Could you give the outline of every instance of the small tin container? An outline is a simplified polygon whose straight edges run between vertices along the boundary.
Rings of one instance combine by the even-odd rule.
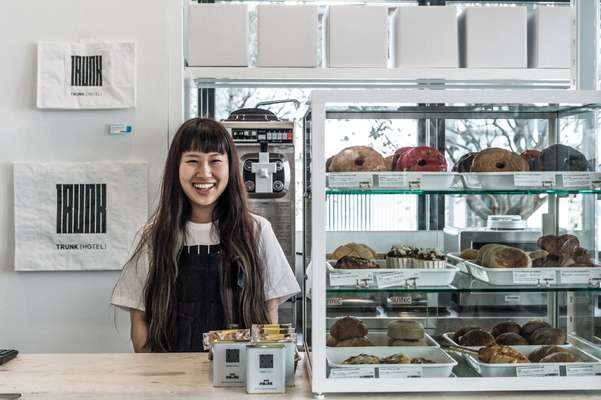
[[[213,354],[213,385],[217,387],[244,387],[246,383],[246,373],[247,345],[250,344],[246,341],[215,341],[212,346]]]
[[[286,389],[286,348],[284,344],[266,344],[255,344],[247,346],[246,370],[247,370],[246,390],[248,394],[267,393],[285,393]]]

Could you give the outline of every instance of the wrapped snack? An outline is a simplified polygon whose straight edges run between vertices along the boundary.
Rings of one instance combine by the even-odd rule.
[[[203,334],[203,346],[204,350],[210,350],[214,342],[219,341],[250,341],[250,329],[230,329],[226,330],[209,331]]]
[[[296,341],[296,334],[294,329],[291,324],[253,324],[251,331],[251,341],[254,343],[263,342],[286,341]]]

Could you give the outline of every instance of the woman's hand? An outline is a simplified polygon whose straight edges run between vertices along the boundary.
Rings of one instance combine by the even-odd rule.
[[[144,319],[144,312],[140,311],[141,310],[130,309],[131,331],[130,333],[135,353],[145,352],[149,352],[148,343],[148,328]],[[277,311],[276,314],[277,317]]]

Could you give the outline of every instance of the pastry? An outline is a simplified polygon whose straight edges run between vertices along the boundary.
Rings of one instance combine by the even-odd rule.
[[[423,339],[425,335],[424,328],[422,324],[416,321],[410,320],[397,320],[389,323],[387,327],[387,333],[388,337],[393,339],[410,340],[416,340]]]
[[[590,171],[590,166],[585,156],[580,152],[572,147],[561,144],[554,144],[544,149],[540,155],[540,163],[542,170],[547,171]]]
[[[420,339],[416,340],[409,340],[397,339],[389,338],[388,341],[388,346],[426,346],[428,345],[425,339],[425,338]]]
[[[330,167],[330,172],[352,172],[383,171],[386,169],[384,159],[380,153],[370,147],[364,146],[353,146],[344,149],[335,156],[331,162]]]
[[[566,336],[563,330],[556,328],[544,327],[536,330],[529,336],[528,340],[530,344],[535,345],[561,345],[565,344],[566,340]]]
[[[408,146],[404,147],[402,147],[397,149],[394,154],[392,160],[392,170],[397,170],[397,164],[404,153],[413,148],[414,147]]]
[[[530,172],[531,171],[536,171],[541,169],[540,156],[541,152],[539,150],[533,149],[529,149],[524,151],[519,155],[523,158],[528,162]]]
[[[568,352],[568,350],[558,346],[543,346],[527,355],[530,361],[535,363],[538,362],[548,355],[555,353],[564,352]]]
[[[331,259],[337,260],[345,256],[352,256],[359,257],[371,260],[376,258],[376,252],[368,246],[364,244],[351,242],[340,246],[335,249],[331,256]]]
[[[458,343],[461,336],[472,330],[479,329],[481,329],[477,326],[468,326],[461,328],[454,333],[452,337],[454,342],[457,343]]]
[[[548,254],[548,252],[544,250],[536,250],[528,253],[528,255],[532,261],[532,266],[533,268],[538,267],[543,267],[545,264]]]
[[[464,154],[457,162],[453,167],[452,171],[462,173],[471,172],[472,164],[475,157],[477,153],[475,153],[469,152],[471,153]]]
[[[472,166],[471,172],[509,172],[528,171],[529,169],[528,162],[517,154],[507,150],[499,148],[489,148],[479,152],[474,158]]]
[[[478,350],[479,359],[485,363],[501,364],[512,363],[528,363],[529,359],[513,347],[500,345],[489,345]]]
[[[392,155],[390,156],[384,157],[384,161],[385,171],[393,171],[393,163],[394,155]]]
[[[330,156],[326,161],[326,172],[332,172],[330,168],[331,168],[331,164],[335,156]]]
[[[360,355],[350,357],[342,362],[344,363],[342,364],[380,364],[381,362],[380,358],[376,356],[372,355],[364,354],[358,354]]]
[[[585,249],[579,246],[574,249],[574,252],[572,256],[575,262],[574,266],[578,266],[593,267],[595,266],[592,260],[592,257],[589,252]]]
[[[520,325],[512,321],[506,321],[496,324],[491,330],[491,334],[496,338],[500,335],[504,333],[514,333],[519,334],[521,327]]]
[[[426,269],[446,269],[446,256],[438,250],[431,248],[426,248],[424,249],[420,249],[415,256],[413,268]]]
[[[495,339],[490,333],[485,331],[481,329],[475,329],[469,331],[460,337],[458,343],[463,346],[487,346],[495,344]]]
[[[355,338],[346,339],[338,341],[335,345],[337,347],[360,347],[373,346],[373,342],[372,344],[367,337],[353,337]]]
[[[470,249],[465,249],[460,253],[460,257],[466,260],[476,260],[478,257],[479,251],[475,249]]]
[[[335,269],[377,269],[378,265],[371,261],[367,259],[359,257],[349,256],[345,256],[340,258],[334,266]]]
[[[441,152],[434,148],[426,146],[418,146],[405,151],[399,156],[395,165],[395,170],[400,171],[440,172],[447,172],[447,163],[445,157]]]
[[[520,331],[520,335],[529,340],[531,334],[538,329],[543,328],[550,328],[550,325],[546,322],[542,320],[532,320],[523,325]]]
[[[480,253],[482,260],[480,261],[480,265],[491,268],[531,268],[532,262],[527,253],[520,249],[513,247],[502,245],[498,245],[485,249],[483,248],[489,245],[484,245]]]
[[[354,317],[347,316],[337,320],[330,328],[330,335],[338,342],[343,340],[348,339],[367,336],[368,332],[368,328],[364,322]]]
[[[580,361],[578,357],[574,354],[570,352],[558,352],[547,355],[538,362],[543,363],[556,363],[575,362]]]
[[[435,362],[431,360],[427,359],[423,357],[416,357],[411,360],[411,364],[434,364]]]
[[[506,332],[498,335],[495,339],[496,343],[502,345],[507,345],[511,346],[520,345],[528,345],[529,343],[528,341],[517,333],[513,332]]]
[[[336,339],[335,339],[330,335],[328,335],[326,341],[326,346],[331,347],[335,347],[337,343]]]
[[[416,254],[418,250],[411,246],[401,245],[393,246],[386,256],[386,264],[387,268],[412,268],[412,259]]]
[[[381,359],[381,363],[384,364],[407,364],[411,363],[412,359],[412,358],[402,353],[397,353],[399,354],[394,354],[387,357]]]

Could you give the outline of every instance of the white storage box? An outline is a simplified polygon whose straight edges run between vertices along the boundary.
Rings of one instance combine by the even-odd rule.
[[[363,67],[386,68],[388,56],[388,14],[387,7],[379,6],[372,6],[354,5],[352,6],[333,6],[329,7],[326,25],[326,63],[328,67]]]
[[[462,61],[462,66],[470,68],[527,68],[527,9],[523,7],[467,7],[460,17],[460,38],[462,45],[461,53]]]
[[[203,4],[189,4],[188,27],[188,65],[193,66],[248,66],[248,15],[247,6],[242,4]]]
[[[444,7],[399,7],[395,13],[394,21],[393,49],[396,67],[444,67],[455,68],[459,66],[457,10],[453,5]]]
[[[569,68],[571,55],[571,13],[572,9],[569,7],[540,7],[531,13],[529,20],[528,34],[529,50],[529,68]]]
[[[288,5],[258,5],[257,10],[257,67],[316,67],[318,63],[317,49],[318,35],[318,7],[311,5],[292,6]]]

